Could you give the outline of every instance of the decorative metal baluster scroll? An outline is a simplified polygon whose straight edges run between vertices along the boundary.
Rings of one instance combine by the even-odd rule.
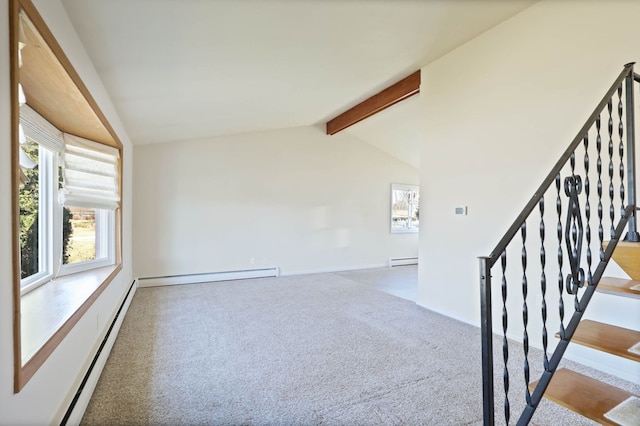
[[[565,240],[570,267],[570,272],[566,278],[566,290],[568,294],[577,295],[578,289],[584,286],[585,279],[584,270],[580,266],[580,261],[582,249],[583,233],[583,228],[582,217],[579,204],[579,195],[582,191],[582,178],[578,175],[573,175],[565,178],[564,185],[565,195],[569,197],[569,201],[567,211],[567,216],[565,228]],[[578,304],[576,301],[576,308]]]

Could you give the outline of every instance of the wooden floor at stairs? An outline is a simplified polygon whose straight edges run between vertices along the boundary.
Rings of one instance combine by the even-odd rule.
[[[636,361],[640,362],[640,354],[633,353],[628,350],[640,341],[640,332],[624,328],[589,320],[583,320],[578,327],[572,339],[572,343],[583,345],[591,348]]]
[[[546,391],[545,397],[586,417],[605,425],[619,425],[604,417],[604,414],[634,395],[630,393],[568,369],[557,370]],[[531,384],[532,389],[537,382]]]
[[[604,293],[625,297],[636,298],[640,299],[640,290],[634,290],[633,287],[640,286],[640,281],[637,281],[629,279],[625,279],[608,277],[603,277],[598,284],[597,291]]]
[[[554,375],[545,393],[545,397],[599,423],[607,425],[616,425],[620,424],[606,418],[604,415],[630,398],[639,396],[568,369],[558,369]],[[640,362],[640,354],[630,352],[629,349],[640,343],[640,331],[633,330],[586,319],[580,322],[571,342],[638,362]],[[640,299],[640,243],[620,241],[613,254],[613,259],[632,279],[603,277],[597,285],[597,292],[622,297]],[[631,413],[632,419],[625,422],[624,426],[632,425],[640,426],[640,409],[638,413]],[[531,384],[532,389],[538,382]]]
[[[636,242],[619,241],[613,254],[613,260],[634,280],[640,280],[640,243]]]

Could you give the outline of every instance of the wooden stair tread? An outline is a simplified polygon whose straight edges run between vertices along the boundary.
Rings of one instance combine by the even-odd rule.
[[[611,325],[590,320],[581,321],[574,334],[571,342],[640,362],[640,355],[629,352],[628,349],[640,342],[640,332],[633,330]]]
[[[629,279],[608,277],[602,277],[597,287],[597,291],[604,293],[609,294],[632,298],[640,298],[640,291],[632,290],[631,287],[636,285],[640,285],[640,281],[633,280]]]
[[[634,394],[564,368],[556,371],[544,395],[548,399],[597,422],[606,425],[618,425],[603,417],[606,413],[633,395]],[[538,382],[534,382],[529,386],[533,388]]]
[[[619,241],[617,244],[612,256],[613,260],[634,280],[640,280],[640,242]],[[604,242],[603,245],[606,249],[608,242]]]

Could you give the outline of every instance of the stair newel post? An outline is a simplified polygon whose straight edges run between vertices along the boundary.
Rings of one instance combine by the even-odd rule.
[[[490,257],[479,257],[480,267],[481,328],[482,352],[483,380],[483,416],[484,426],[494,426],[494,388],[493,363],[492,318],[491,274]]]
[[[635,115],[634,92],[634,79],[633,62],[626,66],[630,66],[629,73],[625,80],[626,115],[627,155],[627,183],[628,205],[636,207],[636,174],[635,165],[636,161],[635,144]],[[636,242],[640,241],[640,236],[637,231],[636,214],[635,209],[632,212],[628,222],[628,232],[625,238],[626,241],[631,241]]]

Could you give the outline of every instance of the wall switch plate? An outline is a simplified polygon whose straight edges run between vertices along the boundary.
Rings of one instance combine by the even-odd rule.
[[[455,207],[455,215],[467,215],[467,206],[461,206],[459,207]]]

